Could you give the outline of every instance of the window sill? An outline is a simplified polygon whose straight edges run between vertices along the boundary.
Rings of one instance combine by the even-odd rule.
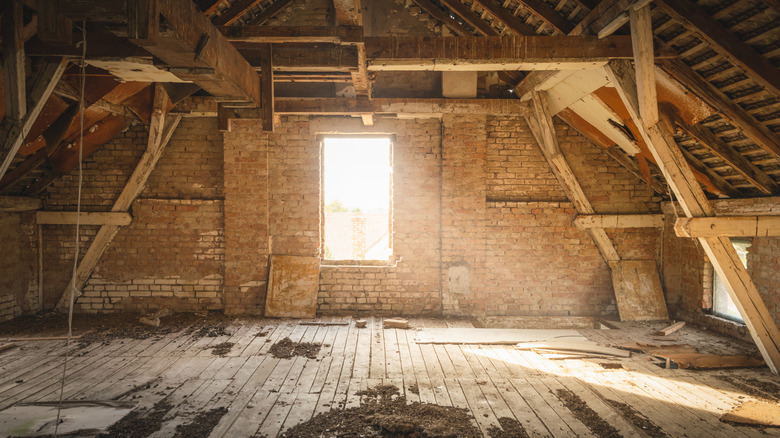
[[[713,314],[706,314],[705,317],[714,321],[718,321],[719,323],[728,324],[732,325],[736,327],[746,327],[746,323],[720,316]]]
[[[323,259],[321,262],[321,267],[397,267],[397,261],[393,259],[394,260],[327,260]]]

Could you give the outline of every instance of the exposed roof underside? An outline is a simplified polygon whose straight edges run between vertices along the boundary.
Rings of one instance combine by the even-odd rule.
[[[116,18],[127,10],[123,0],[101,1],[104,9],[84,12],[60,2],[60,17],[86,18],[88,33],[101,41],[89,41],[88,67],[87,154],[101,147],[134,120],[148,121],[152,95],[142,75],[138,82],[119,82],[111,74],[124,67],[124,75],[149,68],[148,81],[177,80],[191,81],[203,89],[198,93],[247,102],[237,106],[259,106],[260,91],[240,77],[224,79],[218,70],[225,51],[212,55],[221,59],[209,64],[210,49],[227,40],[238,49],[232,72],[246,68],[263,71],[268,43],[272,43],[274,80],[302,87],[311,82],[353,83],[355,100],[371,100],[371,83],[387,63],[375,57],[379,47],[388,53],[386,41],[364,39],[359,4],[356,0],[198,0],[196,13],[209,19],[222,33],[197,35],[196,44],[187,45],[189,36],[176,31],[176,20],[193,20],[185,14],[170,18],[164,8],[176,1],[162,1],[161,42],[150,42],[128,35],[127,18]],[[780,102],[780,11],[776,0],[656,0],[651,4],[656,50],[668,50],[677,56],[657,56],[657,62],[674,80],[659,89],[659,101],[677,106],[678,128],[675,138],[706,190],[716,197],[749,197],[777,194],[780,181]],[[398,0],[397,4],[432,28],[431,39],[453,35],[459,38],[509,36],[629,35],[627,8],[638,2],[607,0],[504,0]],[[36,194],[75,165],[78,120],[72,108],[78,94],[79,68],[69,65],[0,182],[0,191],[6,194]],[[663,191],[663,180],[609,82],[592,89],[580,85],[555,112],[637,174],[652,182],[657,191]],[[39,2],[26,0],[22,15],[30,87],[41,55],[77,56],[79,51],[54,44],[39,33]],[[552,81],[542,72],[499,71],[499,77],[516,92],[505,99],[525,98],[530,91],[541,88],[561,93],[577,81],[570,71]],[[273,20],[279,13],[294,14],[311,5],[324,6],[323,21],[295,28]],[[167,83],[174,103],[198,89],[190,84]],[[601,120],[590,119],[594,103],[606,114]],[[178,59],[182,48],[189,48],[192,61]],[[136,60],[125,66],[117,64],[118,56]],[[13,23],[4,10],[3,26]],[[394,57],[408,56],[392,46]],[[6,95],[14,85],[5,84]]]

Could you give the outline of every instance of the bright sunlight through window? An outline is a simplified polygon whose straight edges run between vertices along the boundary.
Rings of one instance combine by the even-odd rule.
[[[322,147],[323,233],[323,246],[322,257],[326,260],[388,260],[392,252],[392,195],[392,145],[390,137],[372,137],[362,136],[344,137],[330,136],[324,138]]]

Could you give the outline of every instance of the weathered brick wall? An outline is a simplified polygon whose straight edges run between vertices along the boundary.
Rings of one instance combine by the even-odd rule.
[[[88,312],[118,311],[144,311],[164,307],[186,310],[222,308],[224,237],[222,194],[222,140],[214,119],[184,119],[178,127],[140,197],[132,205],[133,224],[122,227],[100,261],[76,305],[77,310]],[[122,190],[146,147],[147,127],[136,125],[120,135],[85,160],[81,210],[88,211],[108,211]],[[46,307],[52,307],[56,303],[70,279],[74,252],[74,226],[48,226],[44,227],[44,290]],[[75,210],[78,172],[74,169],[46,190],[45,207],[50,210]],[[80,240],[82,258],[99,227],[85,226]]]
[[[780,325],[780,288],[777,287],[780,283],[780,238],[776,237],[758,237],[752,239],[747,258],[748,270],[755,284],[776,324]]]
[[[37,235],[32,213],[0,213],[0,241],[3,249],[0,253],[0,305],[0,321],[10,320],[26,312],[36,311],[38,307],[38,282]]]

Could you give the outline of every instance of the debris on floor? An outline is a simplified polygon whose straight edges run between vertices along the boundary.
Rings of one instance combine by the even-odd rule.
[[[623,438],[616,428],[615,428],[602,418],[577,395],[570,390],[562,389],[558,389],[556,394],[565,407],[569,409],[574,415],[579,420],[592,432],[599,438]]]
[[[667,364],[671,363],[671,368],[692,369],[697,370],[712,369],[735,368],[756,368],[765,366],[764,359],[755,357],[740,355],[718,355],[691,353],[685,354],[655,354],[655,356],[667,360]]]
[[[776,403],[771,403],[760,401],[748,401],[721,416],[720,419],[727,422],[765,426],[780,427],[780,404]]]
[[[403,329],[409,329],[409,324],[408,320],[401,318],[390,318],[383,320],[383,328],[388,329],[388,328]]]
[[[540,353],[558,354],[576,356],[591,356],[595,355],[603,357],[618,357],[627,358],[631,356],[630,351],[611,347],[602,346],[594,342],[586,340],[582,341],[555,340],[549,341],[528,342],[515,344],[515,349],[522,350],[528,350]]]
[[[156,403],[150,410],[135,410],[131,412],[110,427],[107,434],[101,436],[105,438],[145,438],[160,430],[164,421],[163,419],[166,413],[171,410],[174,406],[164,400]]]
[[[133,402],[93,401],[63,401],[58,432],[61,436],[74,434],[80,431],[94,435],[105,430],[125,416],[137,405]],[[57,416],[58,402],[19,403],[0,412],[0,436],[31,436],[50,435],[54,434]]]
[[[684,321],[679,321],[664,328],[655,333],[657,334],[655,335],[662,336],[667,336],[676,332],[685,326],[686,322]]]
[[[228,411],[228,409],[224,407],[217,408],[198,413],[190,423],[176,426],[176,431],[173,438],[196,438],[207,437]]]
[[[9,343],[1,345],[0,346],[0,352],[14,348],[17,346],[15,343]]]
[[[229,353],[234,345],[234,343],[230,342],[225,342],[209,347],[212,351],[212,354],[218,356],[223,357]]]
[[[355,321],[355,327],[358,328],[365,328],[367,324],[367,321],[362,319],[360,319]]]
[[[389,437],[412,436],[437,438],[452,437],[479,438],[483,435],[474,423],[473,417],[467,409],[448,407],[416,402],[408,404],[404,396],[400,395],[398,388],[389,384],[356,393],[361,397],[361,406],[340,410],[334,410],[316,415],[309,420],[292,427],[282,433],[280,437],[311,438],[327,436],[374,437]]]
[[[140,318],[139,317],[139,322],[143,324],[155,327],[159,327],[160,325],[160,319],[158,318],[152,318],[144,316]]]
[[[606,401],[619,412],[621,416],[652,438],[666,438],[670,436],[664,432],[662,428],[657,425],[628,404],[608,399]]]
[[[297,342],[293,342],[288,336],[272,345],[269,351],[275,358],[291,358],[297,356],[306,357],[312,359],[316,358],[320,350],[321,344],[319,343]]]
[[[491,438],[527,438],[529,436],[519,421],[513,418],[505,417],[497,418],[501,427],[491,426],[488,430],[488,436]]]

